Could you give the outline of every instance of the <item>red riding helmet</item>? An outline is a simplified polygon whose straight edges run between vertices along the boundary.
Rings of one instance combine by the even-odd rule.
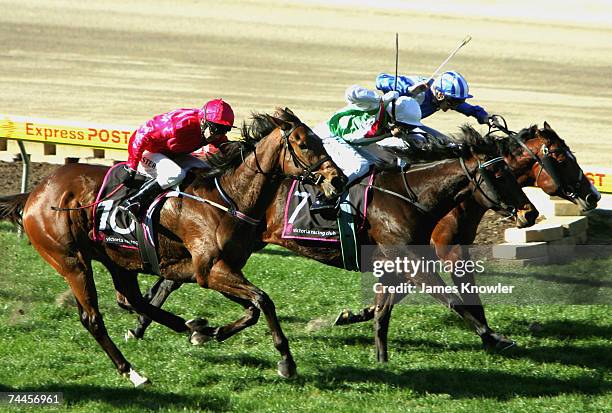
[[[208,102],[203,106],[202,110],[205,121],[228,126],[229,127],[233,127],[234,121],[234,113],[230,105],[221,99],[215,99]]]

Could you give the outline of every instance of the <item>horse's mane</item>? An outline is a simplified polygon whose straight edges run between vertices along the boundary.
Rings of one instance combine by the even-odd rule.
[[[202,179],[219,176],[230,172],[240,165],[247,156],[255,150],[256,146],[262,139],[270,134],[277,126],[273,121],[271,115],[253,112],[249,123],[243,122],[241,129],[241,137],[239,140],[227,142],[221,145],[218,153],[207,156],[206,161],[210,164],[211,168],[197,175]],[[294,113],[289,109],[276,108],[276,110],[272,116],[287,122],[298,123],[301,122]]]
[[[414,148],[407,152],[388,147],[382,150],[383,164],[377,165],[382,169],[389,169],[390,164],[395,164],[393,157],[400,157],[408,161],[412,165],[424,165],[465,156],[469,156],[473,153],[492,156],[518,154],[524,150],[517,140],[504,135],[488,134],[482,135],[473,127],[468,124],[463,124],[458,133],[448,136],[451,142],[457,144],[456,148],[449,147],[448,140],[429,135],[427,145],[425,149]],[[518,132],[516,138],[524,142],[534,139],[537,125],[533,125]],[[552,140],[556,140],[564,145],[564,141],[551,130],[543,129],[539,132]]]
[[[495,151],[504,156],[513,154],[517,155],[523,152],[523,148],[519,141],[525,143],[532,139],[536,138],[537,125],[532,125],[519,131],[514,138],[503,135],[492,134],[482,135],[471,126],[466,124],[460,127],[462,135],[458,137],[454,137],[457,142],[464,143],[468,149],[472,149],[475,153],[490,154],[495,154]],[[540,135],[549,140],[554,141],[564,147],[567,147],[564,141],[551,129],[539,129]]]

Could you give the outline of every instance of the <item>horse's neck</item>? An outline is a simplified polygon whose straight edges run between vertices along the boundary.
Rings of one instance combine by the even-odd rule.
[[[516,178],[521,187],[533,185],[535,184],[536,177],[534,176],[533,167],[537,160],[535,159],[521,146],[522,150],[521,154],[517,156],[511,153],[505,156],[506,163]],[[533,153],[537,153],[539,148],[542,144],[541,139],[537,138],[534,138],[524,142]]]
[[[458,160],[451,161],[443,161],[429,167],[413,171],[415,172],[410,181],[416,182],[413,187],[418,196],[418,200],[434,217],[441,218],[461,202],[463,193],[468,191],[469,179],[466,175]],[[466,165],[470,171],[474,168]]]
[[[278,168],[281,151],[280,134],[273,132],[261,140],[254,151],[248,155],[244,162],[233,171],[221,177],[221,185],[227,193],[235,202],[239,211],[257,216],[262,214],[272,199],[280,182],[279,178],[273,178],[267,174],[273,174]]]

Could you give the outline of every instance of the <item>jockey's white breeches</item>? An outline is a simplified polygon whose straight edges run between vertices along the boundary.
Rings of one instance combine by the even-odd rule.
[[[178,185],[185,177],[189,169],[196,167],[205,168],[210,166],[206,162],[194,156],[187,154],[172,155],[171,158],[163,154],[145,151],[137,168],[137,172],[150,178],[155,178],[158,184],[164,189]]]
[[[333,136],[326,123],[315,126],[313,131],[321,138],[324,148],[337,166],[341,169],[348,179],[348,184],[367,173],[371,166],[377,162],[378,156],[368,149],[371,145],[376,145],[404,150],[406,150],[411,146],[401,138],[393,137],[388,137],[370,145],[356,146],[350,144],[340,138]]]
[[[369,159],[361,147],[353,146],[340,138],[333,136],[326,122],[316,126],[313,131],[321,138],[324,148],[334,162],[344,173],[348,180],[347,185],[365,174],[373,163],[374,159]]]

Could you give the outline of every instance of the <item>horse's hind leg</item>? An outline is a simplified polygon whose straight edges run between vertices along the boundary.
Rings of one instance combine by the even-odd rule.
[[[149,318],[177,332],[184,332],[188,330],[184,319],[160,308],[154,306],[145,300],[141,293],[137,280],[137,273],[132,271],[123,271],[118,267],[112,264],[107,263],[106,266],[112,276],[114,284],[116,290],[125,297],[137,313],[146,315]]]
[[[338,315],[333,324],[334,326],[338,326],[354,324],[368,321],[374,319],[376,306],[371,304],[371,306],[363,308],[359,313],[355,314],[349,309],[345,309]]]
[[[181,282],[159,278],[151,288],[146,293],[143,298],[153,306],[160,308],[172,292],[179,288],[182,284]],[[142,339],[146,330],[153,320],[145,315],[140,314],[138,318],[138,324],[135,328],[131,329],[130,328],[126,334],[126,338],[131,338]]]
[[[147,378],[139,375],[131,366],[109,336],[104,324],[103,319],[98,307],[97,293],[92,274],[91,262],[79,253],[75,257],[65,256],[53,256],[41,253],[67,281],[77,301],[80,320],[82,324],[96,340],[114,363],[119,373],[130,378],[135,387],[149,382]]]
[[[218,291],[237,302],[250,302],[250,306],[245,304],[247,315],[231,324],[218,328],[216,334],[223,339],[227,339],[241,330],[255,323],[259,315],[259,310],[263,312],[272,335],[275,348],[280,352],[282,359],[278,364],[278,373],[283,377],[289,378],[296,375],[296,366],[290,351],[288,341],[282,330],[276,313],[274,304],[267,294],[244,278],[243,274],[238,270],[234,270],[221,259],[212,268],[206,278],[197,274],[198,283],[202,286]]]
[[[257,323],[260,316],[260,311],[251,301],[239,298],[235,296],[225,293],[221,293],[227,298],[241,305],[245,310],[245,316],[227,325],[215,328],[208,326],[207,321],[198,319],[188,321],[187,324],[193,331],[190,340],[193,345],[198,345],[208,341],[213,338],[220,342],[224,341],[244,329]]]

